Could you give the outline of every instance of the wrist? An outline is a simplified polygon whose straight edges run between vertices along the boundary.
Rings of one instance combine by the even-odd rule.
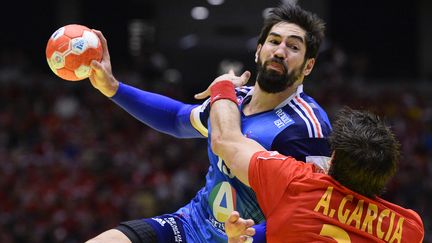
[[[110,98],[114,96],[117,92],[119,88],[119,81],[112,77],[110,82],[109,82],[105,85],[99,89],[101,93]]]
[[[235,91],[235,87],[233,83],[231,81],[227,80],[223,80],[216,83],[210,87],[211,100],[211,104],[212,104],[218,100],[223,99],[227,99],[237,104],[237,99]]]

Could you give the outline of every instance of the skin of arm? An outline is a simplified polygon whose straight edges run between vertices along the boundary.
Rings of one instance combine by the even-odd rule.
[[[249,166],[250,160],[254,153],[265,150],[260,144],[253,140],[245,137],[241,132],[240,125],[240,114],[237,104],[227,99],[221,99],[214,102],[212,105],[210,113],[211,127],[211,143],[213,152],[223,159],[234,175],[243,183],[248,186],[250,186],[248,176]]]
[[[222,158],[237,178],[246,185],[250,187],[248,176],[250,160],[254,153],[265,150],[260,144],[253,140],[247,138],[242,134],[240,124],[240,113],[237,104],[230,100],[226,99],[221,99],[215,101],[212,105],[210,113],[211,127],[211,142],[213,152]],[[237,211],[233,211],[225,223],[225,228],[228,239],[228,243],[234,243],[249,242],[249,238],[255,234],[255,229],[253,228],[254,222],[250,219],[242,219]]]

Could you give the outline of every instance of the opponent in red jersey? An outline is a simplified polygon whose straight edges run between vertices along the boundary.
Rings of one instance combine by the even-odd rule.
[[[424,230],[422,221],[417,213],[386,201],[378,197],[383,190],[387,182],[395,173],[399,156],[399,144],[390,129],[376,116],[370,113],[357,111],[346,108],[339,115],[330,139],[333,152],[329,174],[318,173],[314,165],[304,163],[278,153],[267,151],[259,144],[241,134],[238,109],[228,93],[233,91],[233,86],[230,81],[223,81],[211,87],[211,93],[214,98],[211,111],[212,137],[213,150],[223,159],[237,178],[254,190],[267,221],[266,238],[268,242],[418,242],[423,242]],[[243,241],[242,235],[251,235],[250,222],[239,218],[235,212],[227,222],[226,230],[231,242]],[[232,86],[227,88],[227,83]]]

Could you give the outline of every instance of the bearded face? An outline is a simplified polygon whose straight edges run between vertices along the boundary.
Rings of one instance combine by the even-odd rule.
[[[257,80],[258,84],[262,90],[268,93],[278,93],[283,91],[292,86],[294,82],[298,80],[302,73],[305,63],[299,67],[289,71],[288,65],[282,60],[274,57],[262,63],[259,59],[257,65]]]

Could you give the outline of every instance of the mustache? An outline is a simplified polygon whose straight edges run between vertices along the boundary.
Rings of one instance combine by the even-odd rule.
[[[263,66],[266,67],[272,63],[275,63],[281,65],[283,68],[285,73],[288,72],[288,67],[286,63],[280,59],[274,57],[270,59],[265,61]]]

